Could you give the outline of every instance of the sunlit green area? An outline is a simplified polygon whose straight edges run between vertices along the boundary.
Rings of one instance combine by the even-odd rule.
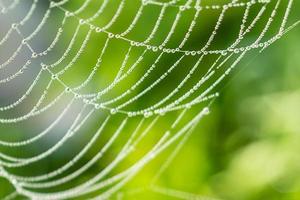
[[[154,147],[167,130],[173,136],[187,124],[209,104],[210,114],[204,117],[194,126],[132,176],[128,182],[114,192],[109,199],[148,199],[163,200],[173,199],[284,200],[296,200],[300,198],[300,145],[300,78],[300,30],[297,26],[260,53],[260,49],[251,49],[223,80],[209,94],[220,92],[219,96],[187,108],[183,118],[175,128],[170,128],[183,109],[157,115],[129,117],[120,134],[99,160],[81,175],[57,186],[30,190],[43,193],[59,192],[79,185],[98,175],[118,157],[121,150],[139,125],[140,121],[145,119],[137,134],[142,135],[144,130],[159,116],[158,120],[131,153],[100,179],[102,181],[124,171],[137,162]],[[65,72],[59,77],[69,88],[75,88],[86,80],[98,62],[100,66],[89,83],[78,91],[82,94],[93,93],[108,86],[113,82],[129,50],[130,55],[124,68],[125,73],[143,55],[141,62],[127,78],[95,102],[99,103],[111,100],[131,88],[130,93],[125,97],[108,105],[114,107],[125,104],[120,110],[128,111],[145,109],[162,99],[176,88],[202,55],[185,55],[181,52],[164,53],[158,63],[154,62],[161,53],[162,49],[153,50],[139,45],[131,47],[130,42],[114,37],[108,41],[109,33],[120,34],[126,30],[138,12],[141,0],[126,0],[123,11],[113,25],[103,32],[96,33],[96,27],[104,27],[110,23],[122,0],[112,0],[101,15],[90,23],[95,26],[91,32],[90,24],[82,24],[76,33],[80,19],[87,19],[99,10],[104,1],[93,0],[81,13],[66,20],[59,43],[48,53],[33,60],[28,71],[16,83],[0,86],[0,100],[1,106],[7,105],[19,98],[37,75],[41,67],[40,63],[53,64],[63,55],[75,34],[74,45],[67,56],[52,69],[52,73]],[[97,109],[75,135],[71,137],[55,152],[43,159],[23,167],[4,167],[9,173],[24,177],[32,177],[51,172],[67,163],[82,151],[93,137],[107,116],[111,116],[102,134],[85,154],[68,169],[50,180],[51,181],[67,176],[93,159],[110,140],[127,117],[124,113],[112,113],[106,109]],[[23,158],[33,157],[47,151],[60,142],[83,106],[82,99],[75,99],[71,108],[54,129],[44,137],[29,145],[15,148],[0,145],[0,152],[6,155]],[[73,98],[70,92],[65,94],[58,104],[49,111],[25,121],[10,124],[0,123],[0,141],[21,141],[33,137],[55,120]],[[73,1],[62,6],[65,10],[53,8],[45,25],[29,43],[40,53],[50,45],[62,23],[66,10],[75,11],[82,5],[82,1]],[[208,50],[228,48],[237,38],[245,10],[245,6],[229,8],[214,39]],[[196,20],[197,24],[182,50],[199,51],[206,43],[213,31],[222,9],[203,9]],[[161,10],[161,5],[148,5],[132,30],[123,37],[133,41],[145,41],[155,26]],[[1,112],[0,119],[14,118],[28,113],[36,103],[51,79],[51,73],[42,73],[41,78],[31,95],[25,102],[15,109]],[[187,1],[181,0],[175,6],[166,9],[164,17],[149,44],[158,47],[169,33],[180,6]],[[164,104],[174,101],[187,91],[202,78],[220,55],[208,54],[203,59],[195,72],[184,86]],[[166,43],[165,48],[175,49],[179,46],[189,28],[190,23],[195,16],[196,9],[186,9],[182,14],[174,33]],[[264,28],[278,1],[271,0],[262,16],[255,26],[237,46],[245,47],[254,42]],[[0,40],[13,23],[23,18],[31,5],[22,2],[19,8],[6,14],[0,14]],[[233,54],[215,74],[183,102],[188,102],[202,93],[213,84],[235,63],[241,52]],[[19,28],[26,37],[31,34],[49,7],[48,1],[40,1],[37,5],[37,10],[27,24]],[[264,41],[274,36],[279,30],[289,1],[283,0],[279,5],[277,14],[262,40]],[[127,106],[126,101],[142,92],[170,68],[183,55],[179,64],[159,85]],[[0,54],[1,62],[6,60],[22,40],[16,33],[1,47]],[[54,81],[40,107],[45,106],[66,89],[59,81]],[[0,197],[4,197],[14,192],[16,188],[5,178],[0,178]],[[286,27],[290,26],[300,18],[299,9],[300,4],[297,0],[293,5]],[[249,26],[264,5],[259,3],[251,7],[246,25]],[[102,188],[90,194],[67,199],[88,199],[109,191],[114,184]],[[2,79],[21,66],[23,62],[19,60],[0,72]],[[200,5],[224,5],[232,1],[203,0]],[[153,63],[157,65],[145,79],[132,90],[132,86],[139,81]],[[21,54],[24,63],[32,54],[25,47]],[[91,34],[82,53],[76,60],[72,61],[81,49],[88,34]],[[89,105],[83,114],[87,115],[93,106]],[[15,199],[28,199],[22,195],[16,195]],[[107,49],[99,62],[103,48]],[[2,0],[4,5],[9,5],[9,1]],[[1,157],[1,163],[8,161]],[[194,6],[196,1],[191,1]]]

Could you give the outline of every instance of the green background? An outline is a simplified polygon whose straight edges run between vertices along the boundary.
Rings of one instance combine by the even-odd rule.
[[[300,160],[299,156],[300,126],[300,94],[299,90],[300,82],[299,76],[300,72],[300,45],[299,41],[300,29],[297,27],[260,54],[256,51],[251,52],[238,66],[230,76],[218,89],[220,96],[212,103],[210,115],[206,116],[199,124],[192,135],[167,169],[158,180],[157,185],[166,188],[170,188],[206,197],[221,199],[241,199],[245,200],[272,199],[300,199]],[[172,197],[151,191],[147,187],[162,163],[175,148],[176,143],[164,153],[148,165],[128,184],[120,192],[111,198],[118,199],[122,194],[125,199],[177,199]],[[83,66],[92,65],[99,51],[96,41],[90,48],[90,53],[75,65],[80,67],[64,77],[66,81],[73,84],[91,70]],[[93,83],[92,88],[98,84],[105,84],[105,78],[109,79],[112,75],[110,66],[122,60],[118,53],[124,51],[124,43],[114,43],[114,52],[107,56],[108,63],[103,68],[105,69]],[[28,124],[25,129],[21,125],[16,127],[0,125],[1,139],[11,138],[6,132],[16,133],[16,138],[22,137],[22,133],[30,132],[31,128]],[[48,25],[35,42],[39,46],[44,45],[47,31],[52,33],[57,21],[61,19],[61,13],[57,11]],[[138,27],[135,33],[129,37],[139,40],[150,26],[151,20],[155,20],[156,12],[149,12],[145,22]],[[220,31],[221,36],[217,41],[214,47],[226,46],[226,40],[235,33],[235,29],[226,28]],[[134,2],[127,4],[132,8],[132,12],[125,15],[110,31],[117,32],[124,29],[127,16],[134,15],[137,7]],[[187,44],[186,49],[199,48],[197,35],[202,40],[210,30],[205,28],[194,35],[193,39]],[[48,159],[47,164],[55,166],[55,162],[61,162],[70,155],[74,155],[70,149]],[[87,177],[91,177],[106,164],[99,163],[84,176],[69,184],[75,184],[84,181]],[[0,179],[0,195],[4,196],[13,191],[12,186],[4,179]],[[236,20],[236,16],[241,16],[238,9],[228,18],[226,23],[238,27],[240,22]],[[299,19],[299,2],[295,2],[289,24]],[[207,13],[204,21],[208,27],[214,24],[217,15]],[[68,25],[65,37],[69,38],[73,33],[76,19]],[[80,17],[84,18],[90,15],[98,7],[90,6]],[[33,171],[37,169],[45,172],[51,168],[40,164],[28,170]],[[176,42],[182,38],[178,32],[168,45],[176,47]],[[112,11],[108,11],[103,20],[98,20],[96,24],[100,26],[110,19],[109,15]],[[163,37],[168,30],[163,28],[153,42],[159,43],[159,37]],[[145,99],[141,99],[136,103],[135,108],[148,104]],[[80,0],[75,3],[70,3],[65,7],[71,10],[80,4]],[[38,145],[28,150],[28,155],[42,147]],[[156,89],[161,93],[168,91],[169,86]],[[3,151],[18,156],[18,151],[11,151],[4,148]],[[171,57],[162,61],[168,66],[169,60],[173,62],[175,58]],[[48,3],[41,3],[39,8],[42,12]],[[164,21],[166,27],[171,22],[174,15],[170,15],[170,21]],[[182,78],[180,71],[172,78]],[[116,128],[118,122],[110,124],[111,129]],[[96,122],[90,125],[91,130],[98,125]],[[278,27],[281,18],[278,18],[274,26]],[[54,95],[59,85],[49,94]],[[186,16],[189,20],[194,14],[190,13]],[[103,38],[99,38],[99,43],[103,44]],[[151,64],[151,56],[149,56],[147,62]],[[138,80],[138,73],[132,81]],[[25,170],[22,174],[31,174]],[[190,113],[187,120],[194,115]],[[61,50],[64,50],[63,40]],[[5,103],[5,97],[0,99]],[[168,121],[168,115],[163,120]],[[155,139],[155,129],[152,134]],[[79,139],[74,144],[80,144]],[[82,36],[87,32],[81,31]],[[138,188],[147,188],[139,191]],[[4,113],[1,117],[8,116]],[[283,5],[287,3],[287,1],[283,1]],[[94,1],[94,5],[100,5]],[[184,28],[184,22],[180,27]],[[255,37],[255,33],[249,37]],[[60,54],[58,50],[54,54]],[[204,4],[209,2],[203,0]],[[110,6],[112,10],[116,7]],[[119,148],[117,143],[115,149]],[[221,1],[214,1],[220,4]],[[97,148],[92,151],[96,152]],[[67,183],[64,187],[68,187]]]

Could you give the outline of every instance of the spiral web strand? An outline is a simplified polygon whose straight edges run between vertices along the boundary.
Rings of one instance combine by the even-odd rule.
[[[155,192],[184,199],[202,199],[198,196],[171,189],[155,186],[155,181],[168,166],[198,123],[209,111],[210,104],[219,94],[216,90],[249,51],[262,51],[280,38],[297,24],[286,27],[293,4],[293,0],[284,1],[276,0],[252,0],[244,1],[236,0],[226,1],[222,4],[215,4],[200,0],[173,0],[169,1],[147,0],[109,0],[95,1],[91,0],[72,2],[68,0],[46,2],[38,0],[24,1],[14,0],[10,1],[0,0],[0,18],[8,24],[0,39],[1,56],[0,77],[1,96],[5,97],[0,106],[1,117],[0,160],[0,175],[8,180],[17,190],[4,198],[13,199],[19,195],[34,199],[63,199],[88,196],[93,199],[107,199],[116,193],[148,163],[171,145],[176,143],[176,148],[161,167],[149,188]],[[223,48],[216,45],[227,16],[233,9],[242,12],[237,33],[232,42]],[[205,28],[210,33],[194,47],[189,49],[194,33],[202,26],[206,26],[201,19],[205,13],[214,13],[216,17],[212,27]],[[47,164],[47,160],[53,156],[62,154],[69,148],[75,151],[71,156],[51,169],[30,170]],[[102,162],[107,164],[83,181],[72,182],[85,176],[92,167]],[[14,125],[32,133],[14,137],[9,132]],[[121,170],[117,167],[133,154],[137,157],[134,162]],[[145,21],[150,11],[155,12],[155,22]],[[155,138],[151,147],[143,147],[150,135]],[[143,39],[139,39],[141,25],[151,27],[149,30],[145,28]],[[46,139],[56,140],[50,146],[42,147]],[[271,31],[274,20],[280,20],[280,26]],[[126,17],[127,9],[135,9],[135,15]],[[29,128],[37,122],[42,122],[43,127]],[[174,80],[173,74],[182,74],[179,80]],[[75,140],[86,133],[86,139],[82,141]],[[84,74],[79,68],[89,69],[89,74]],[[98,56],[87,60],[85,56],[92,54]],[[160,87],[168,88],[166,93],[162,94]],[[94,124],[98,129],[89,129],[89,124]],[[31,149],[29,154],[22,154],[24,149]],[[111,153],[114,146],[122,148]],[[59,133],[56,139],[50,136],[55,133]],[[122,23],[123,30],[115,30]],[[278,15],[279,10],[284,10],[284,15]],[[18,88],[14,95],[11,88]],[[97,151],[93,153],[91,147],[96,147]],[[169,27],[165,23],[166,19],[170,21]],[[169,30],[163,34],[162,27]],[[183,21],[186,28],[180,27]],[[138,103],[142,101],[147,101],[142,105]],[[23,175],[22,171],[31,173]],[[82,161],[85,156],[89,158]]]

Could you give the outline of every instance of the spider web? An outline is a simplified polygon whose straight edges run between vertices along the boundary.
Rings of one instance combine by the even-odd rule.
[[[198,196],[155,186],[155,182],[170,163],[202,118],[209,113],[209,108],[213,100],[219,96],[220,86],[247,53],[251,51],[262,51],[280,38],[299,23],[286,27],[293,4],[293,0],[283,1],[277,0],[225,1],[219,2],[200,0],[180,0],[160,1],[156,0],[80,1],[23,1],[17,0],[9,1],[1,0],[0,4],[1,12],[0,17],[4,25],[0,41],[1,57],[1,102],[0,175],[8,180],[17,190],[5,198],[12,199],[19,195],[34,199],[63,199],[79,197],[87,197],[95,199],[107,199],[116,193],[148,163],[173,144],[175,149],[158,171],[150,189],[156,192],[185,199],[202,199]],[[235,17],[236,27],[228,22],[227,16]],[[234,35],[225,34],[227,28],[232,28]],[[220,41],[226,41],[225,45],[219,46]],[[280,22],[278,26],[273,25],[274,21]],[[17,128],[24,131],[17,133]],[[233,12],[240,14],[231,16]]]

